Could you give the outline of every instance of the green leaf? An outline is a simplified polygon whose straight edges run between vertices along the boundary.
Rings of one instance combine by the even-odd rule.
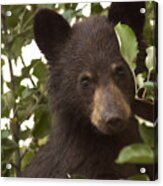
[[[155,48],[154,46],[151,46],[146,49],[147,55],[146,59],[145,60],[146,67],[147,67],[149,72],[151,72],[154,68],[155,63],[156,65],[156,55],[155,57],[156,53]]]
[[[38,8],[44,8],[53,9],[54,8],[54,4],[38,4]]]
[[[14,57],[15,58],[16,58],[21,55],[21,51],[22,47],[24,44],[24,38],[18,37],[14,42],[11,48],[10,53],[11,51]]]
[[[1,138],[2,140],[6,138],[8,138],[8,137],[10,134],[9,130],[1,130]]]
[[[14,105],[15,101],[13,94],[13,92],[11,91],[9,91],[3,95],[4,102],[5,106],[7,106],[8,109],[12,109]]]
[[[154,88],[157,84],[154,82],[150,81],[146,81],[144,84],[145,89],[146,88],[150,88],[154,89]]]
[[[135,34],[131,28],[127,25],[119,23],[115,26],[115,30],[117,37],[120,48],[121,54],[132,70],[133,72],[136,66],[135,62],[137,57],[138,51],[138,43]]]
[[[3,139],[2,140],[2,145],[4,150],[15,150],[19,147],[18,146],[14,141],[7,138]]]
[[[139,88],[140,88],[144,87],[144,83],[145,79],[143,73],[141,73],[136,76],[136,81]]]
[[[36,63],[38,63],[42,60],[40,59],[33,59],[31,62],[30,66],[33,67],[36,65],[38,64]]]
[[[154,154],[152,150],[149,145],[143,144],[134,144],[127,146],[122,149],[119,154],[117,160],[116,158],[116,163],[121,164],[128,163],[145,164],[153,164],[154,162]]]
[[[127,179],[129,180],[133,180],[146,181],[150,181],[150,179],[148,175],[146,174],[139,174],[131,176]]]
[[[15,151],[16,150],[10,149],[12,150],[4,150],[2,146],[1,150],[2,148],[2,155],[1,153],[2,157],[2,162],[5,162],[11,160],[9,159],[13,157],[12,156]]]
[[[20,131],[19,138],[23,140],[25,140],[30,136],[31,132],[31,130],[29,129],[24,130],[26,131]]]
[[[34,68],[33,73],[33,75],[37,77],[40,81],[45,82],[46,78],[47,80],[48,71],[47,73],[47,68],[46,64],[45,64],[40,60],[36,60],[38,61],[33,61],[33,63],[35,63],[33,67]]]
[[[1,60],[1,69],[4,64],[5,66],[5,61],[2,57]]]
[[[48,140],[48,136],[44,136],[46,137],[41,138],[38,140],[38,144],[40,147],[46,144]]]
[[[31,68],[31,66],[26,66],[28,67],[24,67],[21,72],[22,73],[22,77],[25,78],[29,77],[30,73],[29,75],[29,72]]]
[[[33,157],[35,155],[33,151],[31,151],[27,153],[24,157],[21,163],[22,163],[22,170],[24,170],[24,168],[28,165],[30,161]]]
[[[139,131],[142,138],[144,142],[145,143],[150,146],[153,147],[154,147],[155,135],[154,136],[155,132],[155,128],[151,127],[147,127],[145,124],[141,124],[140,126],[139,124]]]
[[[67,10],[63,13],[63,17],[70,23],[73,17],[73,10]]]
[[[34,128],[32,132],[33,136],[37,138],[42,138],[49,134],[49,131],[51,127],[51,117],[47,108],[48,106],[45,104],[43,104],[39,106],[35,113],[35,115],[34,119],[35,123]]]
[[[155,88],[157,87],[157,83],[156,82],[148,81],[144,83],[144,87],[146,91],[145,96],[145,98],[153,101],[155,98],[156,94],[155,90],[157,90]]]
[[[22,99],[24,99],[28,98],[33,94],[34,90],[27,87],[22,91]]]
[[[26,89],[26,87],[22,85],[20,85],[17,89],[17,93],[20,98],[22,96],[22,92]]]
[[[2,159],[3,161],[8,160],[9,160],[9,159],[13,153],[18,147],[18,145],[13,141],[7,138],[1,140],[2,146]]]
[[[2,118],[6,117],[7,119],[9,116],[10,110],[5,103],[4,95],[2,95],[1,102],[1,109],[2,107],[1,116]]]
[[[21,122],[25,120],[26,120],[26,119],[28,115],[27,111],[25,110],[27,109],[21,109],[23,110],[19,110],[18,109],[17,114],[19,121],[21,121]]]
[[[92,3],[91,6],[91,14],[93,15],[101,13],[103,10],[102,6],[98,3]]]
[[[19,88],[21,82],[23,77],[21,76],[14,76],[14,82],[16,86],[16,89]]]
[[[7,24],[9,28],[15,28],[19,21],[19,16],[17,15],[21,15],[23,11],[24,7],[23,5],[16,6],[6,5],[4,6],[3,7],[6,12],[9,11],[11,11],[12,15],[8,17],[7,18]]]
[[[20,101],[18,105],[17,103],[16,111],[17,109],[17,115],[19,122],[22,122],[27,119],[28,116],[29,118],[32,113],[33,115],[32,111],[33,113],[33,108],[35,104],[35,102],[31,96],[29,99],[29,97],[26,99],[21,99],[21,103]]]

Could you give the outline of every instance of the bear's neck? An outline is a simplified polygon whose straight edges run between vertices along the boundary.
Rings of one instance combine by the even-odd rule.
[[[66,143],[73,146],[77,146],[81,148],[88,148],[88,146],[95,146],[97,149],[97,146],[103,147],[113,144],[118,148],[116,149],[120,149],[124,146],[132,143],[133,142],[138,141],[139,137],[138,128],[137,124],[134,119],[131,119],[128,126],[124,131],[117,134],[113,136],[104,135],[97,132],[93,126],[88,120],[82,119],[81,118],[77,120],[76,118],[74,122],[74,120],[69,118],[69,119],[62,116],[59,116],[55,117],[55,124],[53,127],[53,129],[50,137],[52,142],[56,143],[61,145]]]
[[[124,146],[140,141],[138,130],[137,131],[138,126],[132,122],[131,122],[126,130],[118,134],[113,136],[101,135],[93,131],[90,123],[80,119],[74,123],[73,120],[69,120],[63,117],[55,117],[55,124],[52,131],[49,142],[47,145],[47,151],[51,152],[53,159],[52,161],[55,168],[53,171],[56,171],[58,176],[62,177],[67,172],[73,175],[74,174],[84,175],[89,178],[98,178],[100,174],[104,175],[109,173],[110,167],[113,167],[113,169],[118,169],[114,163],[115,159],[117,158],[120,151]],[[97,165],[93,172],[91,166]],[[86,174],[86,169],[88,170],[87,175]],[[119,178],[119,174],[118,176],[114,178]],[[123,168],[122,172],[125,172]],[[63,165],[65,166],[63,169]]]

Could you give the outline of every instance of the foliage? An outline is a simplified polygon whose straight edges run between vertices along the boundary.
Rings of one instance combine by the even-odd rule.
[[[132,176],[127,179],[130,180],[135,180],[148,181],[150,180],[148,175],[146,174],[138,174],[133,176]]]
[[[48,74],[46,62],[43,57],[32,59],[28,64],[23,54],[23,49],[33,42],[33,33],[32,28],[34,15],[39,8],[49,8],[62,14],[67,20],[71,24],[79,20],[79,21],[87,17],[83,10],[89,7],[91,16],[98,14],[107,15],[107,8],[104,8],[101,3],[83,4],[71,3],[69,4],[25,5],[8,5],[2,6],[2,27],[1,34],[2,38],[1,51],[2,51],[1,64],[2,69],[1,82],[2,87],[1,90],[1,99],[2,111],[1,115],[3,123],[3,126],[1,130],[2,152],[2,176],[19,176],[21,172],[28,164],[33,156],[35,155],[42,145],[46,143],[51,126],[51,116],[48,110],[49,106],[47,96],[47,89],[46,85]],[[154,91],[156,84],[151,77],[155,69],[155,52],[153,32],[154,28],[149,23],[149,19],[153,19],[153,7],[152,3],[147,3],[147,12],[149,12],[144,30],[147,41],[148,39],[147,56],[145,62],[148,72],[141,73],[136,76],[136,85],[137,89],[136,96],[139,96],[140,92],[143,92],[140,97],[153,101],[155,96]],[[118,163],[153,163],[154,132],[154,128],[146,126],[147,123],[144,119],[140,124],[140,133],[143,140],[143,144],[132,144],[122,149],[116,161]],[[133,31],[126,25],[118,24],[115,29],[121,40],[121,53],[128,64],[132,65],[136,58],[138,52],[137,45],[137,40]],[[144,175],[133,175],[130,179],[134,179],[149,180],[148,175],[142,174]],[[9,71],[8,75],[10,80],[6,80],[4,68],[8,67]],[[21,67],[21,74],[19,74],[14,70],[14,66]],[[71,175],[70,178],[85,178],[84,176],[78,175]],[[31,83],[24,84],[23,81],[27,81]],[[129,37],[131,42],[127,42]]]
[[[138,52],[138,43],[134,32],[129,26],[124,24],[119,23],[115,26],[115,30],[119,44],[121,53],[126,62],[128,63],[131,68],[132,72],[133,70],[134,72],[136,65],[135,63]],[[131,42],[128,42],[129,41]]]
[[[128,163],[145,164],[152,164],[154,160],[154,154],[152,150],[149,145],[145,144],[133,144],[123,148],[120,153],[118,159],[117,157],[116,163],[122,164],[124,163]]]
[[[136,97],[142,98],[146,100],[154,101],[156,95],[155,91],[157,87],[156,81],[157,83],[156,64],[156,49],[154,45],[154,27],[151,21],[155,21],[154,16],[155,4],[152,2],[148,2],[146,5],[146,21],[144,30],[144,34],[146,38],[148,45],[146,51],[147,55],[144,62],[146,66],[148,71],[140,73],[136,75],[135,72],[136,65],[135,62],[138,51],[138,45],[136,37],[134,33],[131,28],[127,25],[122,24],[118,23],[115,27],[115,29],[119,44],[121,53],[124,59],[128,64],[130,68],[133,73],[135,79],[136,89]],[[137,117],[139,124],[139,130],[143,143],[132,144],[122,148],[115,162],[119,164],[131,163],[142,164],[151,164],[156,163],[157,150],[155,146],[156,137],[155,134],[156,129],[153,124],[141,118]],[[138,174],[140,175],[135,175],[130,177],[129,179],[134,180],[149,180],[148,175],[144,174],[145,175]],[[152,74],[155,74],[155,76],[152,80]],[[140,97],[141,90],[143,92]]]

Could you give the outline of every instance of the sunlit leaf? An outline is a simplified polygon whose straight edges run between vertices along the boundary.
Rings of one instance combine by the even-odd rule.
[[[7,106],[8,109],[12,109],[14,105],[15,101],[14,96],[12,91],[9,91],[3,95],[3,98],[5,106]]]
[[[157,84],[154,82],[151,81],[147,81],[144,83],[144,87],[147,88],[152,88],[153,89]]]
[[[1,130],[1,139],[3,139],[8,138],[8,137],[10,134],[9,130]]]
[[[27,86],[22,92],[22,99],[24,99],[28,98],[33,94],[34,90],[33,89],[29,89]]]
[[[136,65],[135,63],[138,52],[138,43],[135,34],[131,28],[127,25],[119,23],[115,26],[115,30],[117,37],[121,53],[124,59],[128,64],[132,70],[133,71],[135,69]]]
[[[1,60],[1,68],[5,63],[5,61],[2,57]]]
[[[131,176],[127,179],[130,180],[146,181],[150,181],[150,179],[148,175],[146,174],[139,174]]]
[[[143,144],[131,144],[131,145],[124,147],[120,152],[117,159],[116,158],[116,163],[120,164],[129,163],[146,164],[152,164],[154,161],[154,154],[152,150],[149,145]]]
[[[34,152],[31,151],[27,153],[24,157],[22,161],[22,170],[24,170],[24,168],[28,165],[30,161],[33,157],[35,155]]]
[[[155,48],[154,46],[151,46],[146,49],[147,55],[145,62],[146,66],[147,67],[149,72],[151,72],[154,68],[155,63],[156,65],[156,55],[155,57],[156,53]]]
[[[63,17],[69,22],[71,22],[71,21],[73,17],[73,10],[67,10],[63,13]]]
[[[40,146],[42,146],[46,144],[48,140],[48,136],[46,136],[38,140],[39,147]]]
[[[141,73],[137,75],[136,78],[137,84],[139,88],[141,88],[145,85],[144,84],[145,79],[143,73]]]
[[[151,127],[147,127],[146,125],[142,124],[138,126],[140,127],[139,128],[140,134],[144,142],[152,147],[154,147],[155,135],[155,128]]]

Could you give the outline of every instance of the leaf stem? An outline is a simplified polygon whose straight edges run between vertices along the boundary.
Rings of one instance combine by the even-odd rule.
[[[148,71],[147,79],[146,82],[150,80],[151,71]],[[143,93],[142,97],[145,98],[147,90],[146,88]]]

